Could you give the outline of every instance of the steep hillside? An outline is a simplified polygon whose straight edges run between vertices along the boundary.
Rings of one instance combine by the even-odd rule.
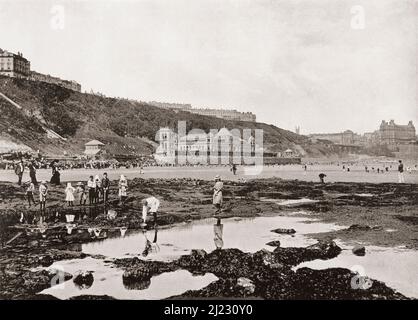
[[[177,121],[186,121],[188,129],[197,128],[207,131],[211,129],[219,129],[223,127],[242,129],[247,128],[264,130],[264,145],[266,149],[273,152],[282,151],[288,148],[295,148],[312,156],[326,155],[329,151],[323,146],[310,144],[306,137],[267,124],[236,121],[231,121],[188,113],[165,110],[143,103],[76,92],[52,84],[0,77],[0,91],[23,108],[19,109],[0,97],[0,139],[8,139],[28,146],[34,150],[38,150],[50,154],[61,154],[65,151],[70,154],[80,154],[84,149],[84,143],[92,139],[97,139],[107,144],[108,152],[115,154],[151,154],[155,148],[155,135],[160,127],[167,126],[177,130]],[[67,140],[48,138],[44,128],[52,129]]]

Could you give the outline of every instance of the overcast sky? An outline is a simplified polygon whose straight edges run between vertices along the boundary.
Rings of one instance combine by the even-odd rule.
[[[84,90],[100,91],[110,96],[128,97],[146,101],[152,100],[192,104],[196,107],[227,107],[256,113],[258,120],[291,130],[300,125],[302,134],[317,132],[338,132],[347,128],[360,133],[377,129],[382,119],[392,120],[405,125],[411,119],[418,126],[417,61],[418,57],[418,0],[259,0],[189,0],[49,1],[0,0],[0,47],[14,52],[21,51],[31,62],[31,69],[80,82]],[[351,8],[360,4],[364,10],[364,29],[357,9]],[[60,19],[64,8],[64,20]]]

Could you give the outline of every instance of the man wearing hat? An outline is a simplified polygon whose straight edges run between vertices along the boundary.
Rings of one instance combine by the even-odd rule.
[[[21,185],[22,181],[22,178],[25,168],[24,164],[22,158],[18,163],[15,168],[15,172],[18,177],[18,185]]]

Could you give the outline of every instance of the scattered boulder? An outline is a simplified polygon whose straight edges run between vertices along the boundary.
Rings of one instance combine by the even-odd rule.
[[[313,245],[307,247],[308,250],[314,251],[318,253],[318,258],[323,259],[329,259],[335,257],[341,252],[341,248],[333,241],[332,240],[330,241],[320,241],[317,243]]]
[[[73,281],[80,289],[86,289],[91,287],[94,281],[93,272],[94,271],[78,271],[75,275]]]
[[[297,232],[293,229],[286,229],[282,228],[278,228],[270,231],[273,232],[281,234],[293,234]]]
[[[267,243],[266,244],[266,245],[274,247],[280,247],[281,244],[279,240],[273,240],[275,241],[271,241]]]
[[[371,227],[367,225],[355,224],[352,225],[346,230],[351,231],[367,231],[371,230]]]
[[[365,256],[366,252],[366,250],[364,246],[363,246],[358,245],[354,246],[352,250],[353,254],[357,255],[358,256]]]

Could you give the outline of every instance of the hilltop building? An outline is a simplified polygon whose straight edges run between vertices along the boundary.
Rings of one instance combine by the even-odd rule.
[[[23,57],[23,54],[19,52],[16,54],[0,49],[0,74],[12,77],[19,78],[27,78],[30,73],[30,61]]]
[[[367,132],[362,135],[355,133],[350,130],[348,130],[339,133],[311,134],[309,136],[312,142],[319,139],[331,141],[335,144],[345,146],[367,146],[386,145],[390,150],[394,151],[398,150],[400,146],[415,144],[417,143],[416,131],[412,121],[409,121],[407,125],[399,125],[394,122],[394,119],[387,122],[383,120],[378,130],[371,132]]]
[[[0,75],[3,75],[15,78],[21,78],[34,81],[38,81],[55,84],[68,89],[76,91],[81,92],[81,85],[74,81],[64,80],[60,78],[51,76],[39,73],[35,71],[30,71],[30,61],[23,57],[23,54],[19,52],[16,54],[0,49]]]
[[[205,116],[210,116],[219,118],[227,120],[238,121],[243,121],[256,122],[256,115],[250,112],[240,112],[236,110],[214,109],[206,108],[202,108],[204,109],[193,109],[189,110],[189,112]]]
[[[152,101],[148,103],[159,108],[174,110],[175,111],[184,111],[205,116],[210,116],[219,118],[227,120],[238,121],[243,121],[256,122],[256,115],[250,112],[240,112],[236,110],[222,109],[200,108],[193,108],[191,104],[187,104],[169,103]]]
[[[407,125],[399,125],[395,124],[394,120],[390,120],[390,123],[383,120],[379,128],[379,138],[381,144],[393,145],[406,144],[412,143],[416,141],[416,131],[412,121],[409,121]]]
[[[346,131],[338,133],[322,133],[310,134],[309,136],[311,139],[318,140],[318,139],[331,141],[335,144],[344,145],[355,145],[360,140],[359,135],[350,130],[346,130]]]
[[[165,109],[169,109],[185,111],[190,111],[192,108],[193,107],[189,104],[171,103],[164,102],[150,101],[148,103],[154,106]]]
[[[60,78],[48,75],[43,74],[33,71],[31,71],[29,76],[29,80],[35,81],[39,81],[49,83],[55,84],[62,87],[75,91],[81,92],[81,86],[78,82],[68,80],[64,80]]]

